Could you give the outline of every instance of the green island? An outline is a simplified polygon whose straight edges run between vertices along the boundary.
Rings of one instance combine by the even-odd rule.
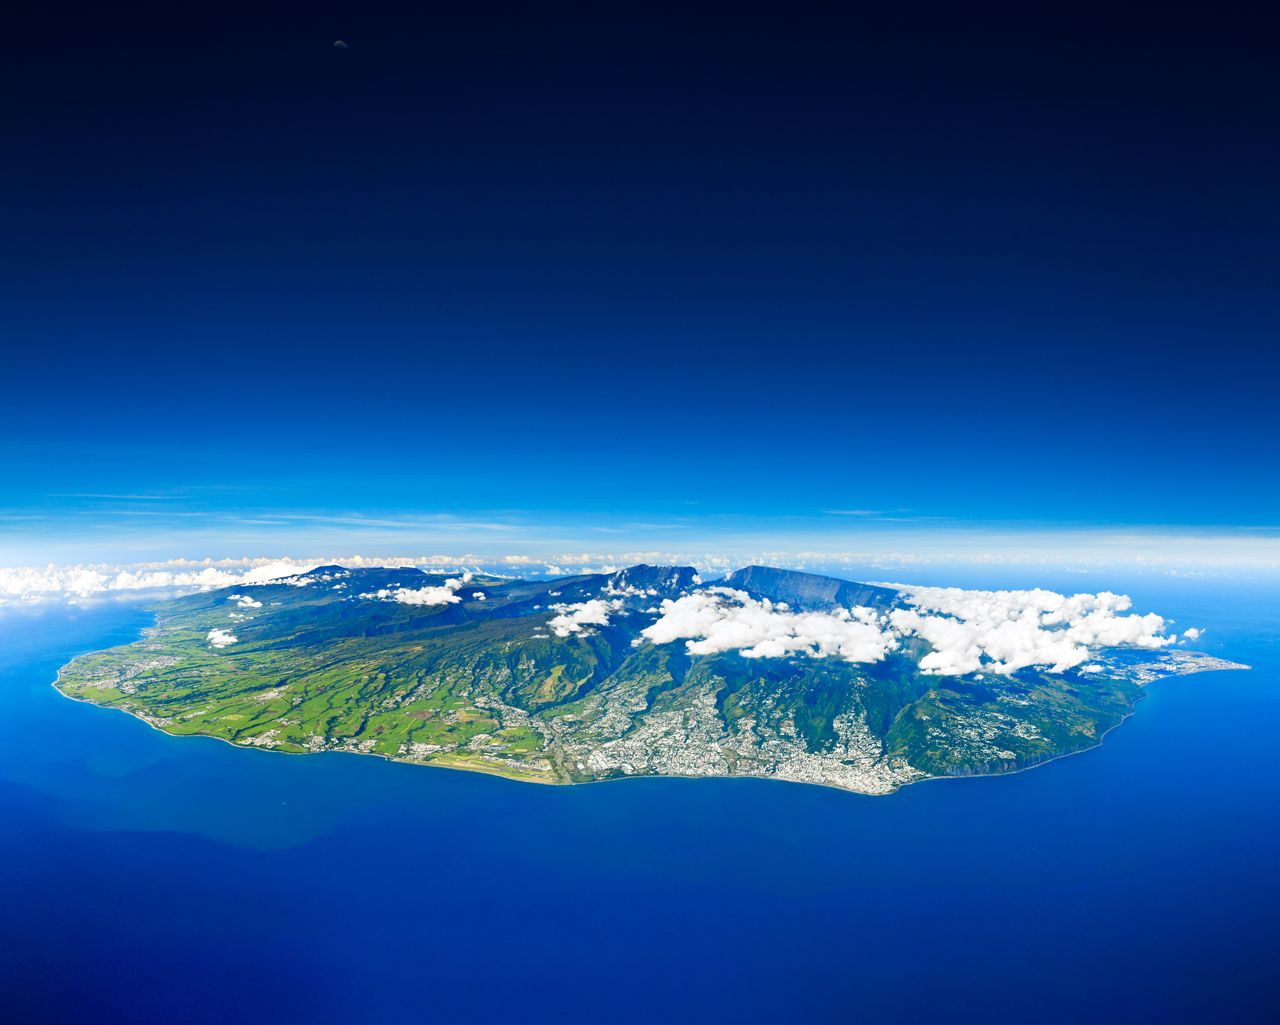
[[[980,672],[924,671],[939,628],[965,628],[964,620],[943,613],[912,629],[920,602],[907,591],[755,566],[705,584],[692,567],[641,567],[541,581],[430,574],[414,569],[319,567],[293,577],[188,595],[156,605],[156,624],[134,643],[78,657],[61,669],[56,685],[68,697],[127,712],[170,734],[211,736],[242,746],[297,753],[346,751],[558,785],[640,775],[771,777],[880,795],[925,778],[1010,772],[1095,746],[1132,712],[1146,684],[1163,676],[1243,666],[1180,648],[1117,645],[1090,648],[1087,664],[1003,668],[988,654]]]

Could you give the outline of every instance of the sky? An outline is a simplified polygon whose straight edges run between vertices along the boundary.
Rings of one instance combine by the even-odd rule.
[[[93,9],[27,5],[9,21],[0,81],[6,156],[0,163],[0,565],[339,552],[767,552],[1032,553],[1275,566],[1280,507],[1275,394],[1280,313],[1279,73],[1276,30],[1245,10],[1060,12],[947,6],[479,5],[272,5],[271,11],[225,4]]]

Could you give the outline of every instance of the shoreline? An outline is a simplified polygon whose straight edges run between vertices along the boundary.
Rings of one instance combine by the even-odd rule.
[[[498,766],[410,760],[376,752],[344,750],[294,751],[243,743],[209,733],[173,733],[128,708],[101,704],[69,694],[60,687],[62,672],[81,652],[56,670],[51,688],[64,699],[103,710],[119,712],[172,739],[201,738],[217,741],[240,751],[256,750],[268,754],[303,756],[329,754],[374,757],[388,763],[480,774],[513,782],[550,787],[573,787],[612,783],[633,779],[699,780],[711,779],[732,780],[746,779],[809,786],[872,798],[892,796],[913,785],[936,781],[972,780],[1005,777],[1027,772],[1067,758],[1085,754],[1102,747],[1106,738],[1134,715],[1139,703],[1146,698],[1147,683],[1139,684],[1142,689],[1138,698],[1123,717],[1103,732],[1092,745],[1076,750],[1062,752],[1023,766],[995,771],[947,775],[927,774],[884,791],[863,791],[828,783],[752,774],[723,774],[683,775],[656,773],[622,774],[606,778],[583,780],[549,778],[507,770]],[[1195,675],[1205,672],[1251,670],[1251,666],[1222,660],[1226,665],[1173,673],[1148,682],[1154,683],[1178,677]],[[139,630],[140,637],[156,625],[154,618],[152,624]]]
[[[928,774],[883,792],[862,791],[827,783],[788,779],[784,777],[747,774],[722,774],[684,775],[657,773],[624,774],[612,777],[579,781],[526,776],[479,764],[469,765],[408,760],[380,753],[344,750],[292,751],[241,743],[208,733],[175,734],[126,708],[98,704],[66,693],[59,685],[61,666],[49,686],[65,700],[107,711],[119,712],[174,740],[198,738],[216,741],[240,751],[257,751],[267,754],[304,757],[319,755],[346,755],[376,758],[391,764],[478,774],[518,783],[527,783],[539,786],[569,788],[614,783],[630,780],[754,780],[772,783],[807,786],[870,798],[890,797],[912,786],[928,782],[977,780],[1007,777],[1031,771],[1065,759],[1086,754],[1102,747],[1107,737],[1133,717],[1140,702],[1146,699],[1145,684],[1139,697],[1124,716],[1101,734],[1095,743],[1081,749],[1059,753],[1027,765],[995,771],[946,775]],[[1174,674],[1150,682],[1155,682],[1206,672],[1249,670],[1250,666],[1234,663],[1230,668],[1222,667]]]

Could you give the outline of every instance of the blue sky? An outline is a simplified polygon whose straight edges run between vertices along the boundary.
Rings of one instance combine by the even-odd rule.
[[[1039,544],[1047,552],[1146,536],[1155,552],[1200,538],[1205,556],[1229,543],[1264,560],[1280,516],[1274,400],[1277,327],[1276,68],[1251,25],[1045,18],[812,14],[783,24],[753,13],[620,16],[569,10],[510,16],[497,27],[479,15],[314,9],[309,19],[230,8],[212,14],[23,16],[24,45],[2,71],[11,159],[0,170],[7,203],[0,314],[5,324],[0,437],[0,562],[343,550],[686,550],[711,544],[780,550]]]

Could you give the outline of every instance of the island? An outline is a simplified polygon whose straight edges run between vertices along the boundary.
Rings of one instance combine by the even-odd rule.
[[[1244,666],[1185,649],[1199,631],[1173,634],[1160,616],[1130,614],[1124,596],[965,590],[862,583],[757,565],[705,582],[693,567],[640,565],[614,572],[536,580],[331,565],[272,581],[185,595],[156,605],[156,623],[134,643],[78,657],[62,668],[55,685],[68,697],[124,711],[172,735],[204,735],[248,747],[295,753],[344,751],[556,785],[644,775],[768,777],[881,795],[923,779],[1007,773],[1093,747],[1132,712],[1148,683],[1165,676]]]

